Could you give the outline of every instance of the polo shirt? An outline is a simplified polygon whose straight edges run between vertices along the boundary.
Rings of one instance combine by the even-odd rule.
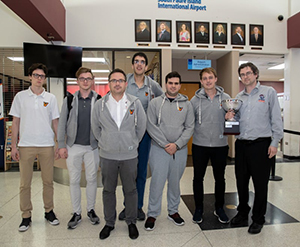
[[[18,146],[23,147],[45,147],[54,146],[54,132],[52,128],[52,120],[59,118],[59,111],[57,102],[56,97],[52,94],[45,91],[45,90],[39,95],[34,94],[31,90],[31,87],[29,89],[19,92],[15,96],[11,107],[9,115],[20,118],[19,137],[19,142]]]

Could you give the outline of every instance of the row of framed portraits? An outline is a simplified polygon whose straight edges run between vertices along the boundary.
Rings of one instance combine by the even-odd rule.
[[[218,22],[212,22],[212,31],[210,31],[210,23],[208,22],[194,21],[194,28],[191,21],[176,21],[176,39],[177,43],[190,43],[194,40],[195,43],[206,44],[210,44],[211,39],[213,44],[227,45],[230,36],[232,45],[246,45],[247,36],[246,33],[246,24],[231,24],[231,28],[229,32],[228,28],[229,24]],[[151,20],[135,19],[135,42],[151,42]],[[156,31],[155,29],[156,42],[172,42],[172,20],[156,20]],[[263,46],[264,34],[263,25],[250,24],[248,32],[249,34],[248,40],[250,46]],[[193,38],[193,32],[194,34],[194,39]]]

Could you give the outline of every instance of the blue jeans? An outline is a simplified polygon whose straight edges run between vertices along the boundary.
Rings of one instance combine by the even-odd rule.
[[[139,142],[138,155],[138,170],[137,175],[136,184],[138,195],[138,209],[141,209],[143,206],[143,202],[144,196],[145,186],[147,175],[147,168],[150,150],[151,144],[151,138],[147,132],[145,132],[144,136],[140,143]]]

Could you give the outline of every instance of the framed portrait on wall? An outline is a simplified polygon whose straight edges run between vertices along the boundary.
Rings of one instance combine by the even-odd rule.
[[[226,45],[227,43],[227,23],[213,23],[213,44],[221,44]]]
[[[172,40],[172,21],[170,20],[156,20],[156,42],[171,42]]]
[[[249,34],[250,40],[250,45],[253,46],[263,46],[264,40],[263,29],[263,25],[260,25],[250,24],[250,29],[249,27],[250,32],[250,36]]]
[[[246,35],[245,29],[245,25],[243,24],[231,24],[231,44],[234,45],[245,45]]]
[[[146,20],[136,19],[135,22],[135,41],[138,42],[151,42],[151,20]]]
[[[209,44],[210,39],[209,38],[210,35],[209,30],[209,22],[194,22],[194,25],[195,43]]]
[[[192,38],[191,27],[191,21],[176,21],[176,29],[177,39],[177,43],[191,43]]]

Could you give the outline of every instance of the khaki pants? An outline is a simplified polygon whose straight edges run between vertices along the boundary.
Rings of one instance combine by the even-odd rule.
[[[33,167],[34,161],[37,155],[40,163],[42,180],[43,182],[43,196],[44,206],[45,212],[50,212],[54,208],[53,201],[53,175],[54,153],[54,147],[19,147],[20,157],[19,165],[20,173],[20,209],[22,212],[22,218],[26,218],[31,217],[32,206],[31,199],[31,186],[33,171]]]

